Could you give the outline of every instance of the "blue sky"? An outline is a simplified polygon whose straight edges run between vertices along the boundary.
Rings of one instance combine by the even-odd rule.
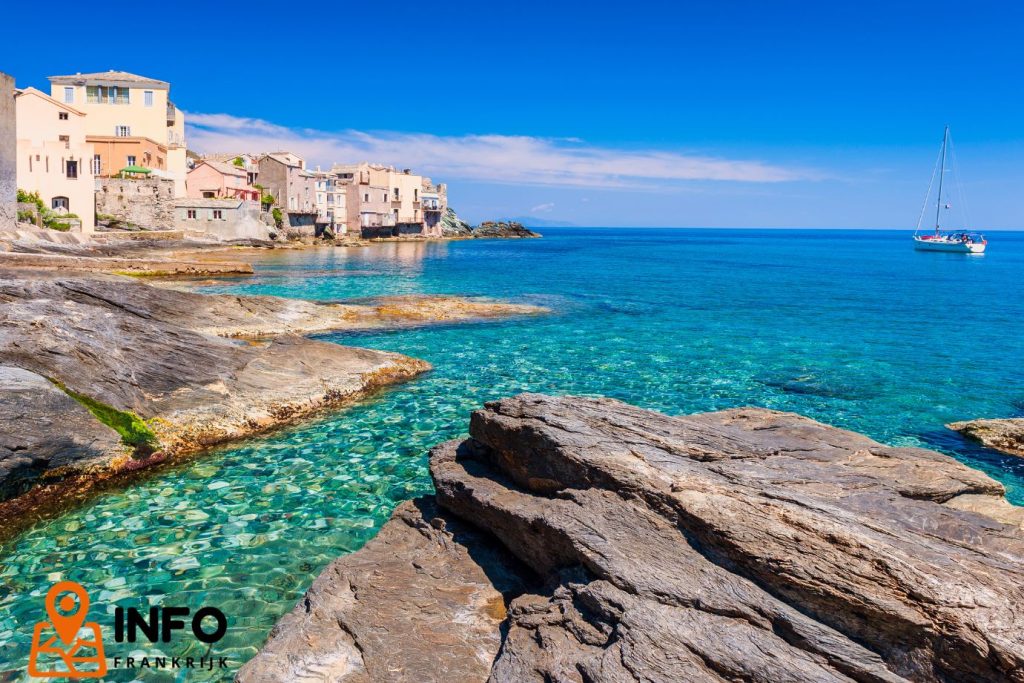
[[[13,74],[20,85],[46,86],[46,75],[118,69],[169,80],[175,102],[190,115],[190,145],[207,152],[293,148],[315,164],[375,160],[416,168],[449,183],[451,204],[471,220],[516,215],[586,225],[861,227],[905,227],[916,222],[944,123],[952,125],[974,228],[1024,228],[1024,208],[1017,199],[1024,184],[1023,4],[1011,2],[719,2],[589,4],[548,2],[486,3],[291,3],[249,3],[228,9],[195,2],[121,5],[20,3],[5,10],[12,26],[72,26],[77,39],[42,48],[36,31],[10,31],[0,47],[0,69]]]

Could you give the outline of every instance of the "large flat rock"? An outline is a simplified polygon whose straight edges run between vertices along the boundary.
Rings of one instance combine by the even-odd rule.
[[[438,511],[403,508],[387,526],[390,548],[372,545],[335,563],[316,583],[317,601],[332,605],[334,624],[348,624],[350,604],[343,601],[354,566],[363,566],[360,582],[372,588],[396,582],[393,554],[412,543],[415,528],[472,524],[477,534],[445,538],[445,563],[461,556],[458,571],[433,572],[416,587],[417,595],[457,591],[466,576],[480,576],[464,563],[503,546],[516,560],[501,566],[521,578],[521,592],[503,590],[508,614],[497,628],[501,643],[481,639],[462,624],[485,624],[486,609],[461,601],[469,614],[448,627],[453,659],[472,644],[492,657],[491,667],[469,671],[458,680],[527,681],[1024,681],[1024,531],[1003,519],[1007,504],[1000,484],[942,454],[920,449],[886,447],[863,436],[790,414],[752,408],[683,417],[667,417],[610,400],[525,394],[493,403],[472,415],[469,441],[442,444],[430,454]],[[338,653],[330,643],[294,637],[313,623],[301,606],[275,629],[265,649],[239,675],[241,681],[294,681],[267,662],[266,656],[299,658],[310,668]],[[386,663],[395,670],[424,670],[441,655],[410,640],[389,645]],[[366,632],[392,632],[396,602],[379,592],[374,613],[360,612]],[[378,653],[362,651],[364,672],[378,665]],[[324,680],[360,680],[354,671],[336,671]],[[494,554],[476,564],[487,575],[494,574]],[[337,631],[326,619],[316,627]]]
[[[70,467],[85,469],[103,465],[118,457],[123,457],[128,453],[116,432],[97,421],[89,411],[44,377],[17,367],[0,366],[0,500],[25,492],[44,474]]]

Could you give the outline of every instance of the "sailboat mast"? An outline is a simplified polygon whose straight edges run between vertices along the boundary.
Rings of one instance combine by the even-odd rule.
[[[935,230],[938,235],[940,231],[940,216],[942,201],[942,191],[945,167],[949,126],[945,125],[941,156],[941,168],[939,176],[939,183],[937,201]]]

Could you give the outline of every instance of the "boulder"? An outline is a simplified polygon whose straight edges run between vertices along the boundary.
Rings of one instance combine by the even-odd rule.
[[[1024,418],[1009,418],[1005,419],[982,419],[950,423],[947,427],[985,446],[1011,455],[1024,457]]]
[[[316,582],[314,595],[278,625],[263,652],[239,671],[239,681],[304,680],[269,662],[300,661],[313,672],[339,656],[328,635],[306,639],[304,629],[347,634],[361,654],[361,668],[335,672],[325,680],[409,680],[453,679],[442,674],[474,648],[474,661],[492,662],[459,670],[459,681],[1024,681],[1024,533],[1019,526],[975,510],[1008,508],[1001,484],[947,456],[924,449],[886,447],[866,437],[793,415],[758,408],[672,418],[607,399],[523,395],[491,403],[471,417],[469,440],[439,445],[430,455],[437,502],[402,507],[384,528],[387,540],[334,562]],[[409,610],[430,609],[447,595],[456,595],[458,619],[433,623],[426,640],[448,645],[425,647],[415,637],[390,639],[386,648],[362,648],[374,634],[403,633]],[[496,625],[489,606],[466,596],[484,594],[480,571],[504,597],[505,617]],[[385,590],[411,574],[418,578],[411,604]],[[351,601],[351,585],[373,598],[373,613]],[[490,622],[497,639],[481,638],[479,629]],[[312,604],[327,609],[313,622]],[[430,552],[434,565],[418,559]]]

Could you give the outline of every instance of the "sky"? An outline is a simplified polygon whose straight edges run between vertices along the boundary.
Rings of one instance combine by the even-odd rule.
[[[18,3],[4,10],[9,26],[62,25],[80,38],[44,48],[35,30],[8,31],[0,47],[0,70],[13,74],[18,84],[48,90],[46,76],[119,69],[171,82],[171,98],[186,113],[188,146],[200,153],[293,150],[315,165],[372,161],[413,169],[448,185],[450,205],[470,221],[520,216],[528,223],[598,226],[913,228],[917,223],[946,123],[951,125],[964,199],[948,174],[949,227],[1024,230],[1024,40],[1024,2],[806,2],[741,0],[605,3],[516,2],[246,3],[228,10],[189,0],[177,3],[117,3]]]

